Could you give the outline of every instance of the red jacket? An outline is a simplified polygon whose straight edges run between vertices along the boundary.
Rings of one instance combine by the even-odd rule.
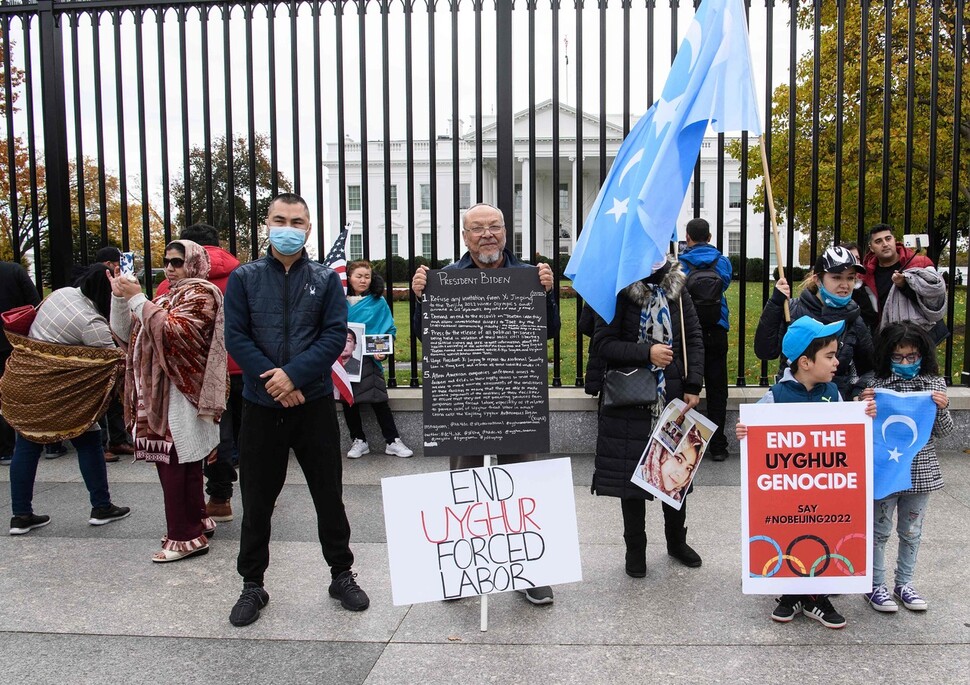
[[[230,252],[216,246],[203,246],[209,255],[211,266],[208,280],[218,287],[224,296],[230,273],[241,264]],[[228,355],[228,371],[230,375],[241,375],[242,371],[232,358]],[[169,291],[169,282],[164,278],[155,291],[158,296]]]
[[[874,309],[881,319],[881,312],[879,308],[877,287],[875,281],[875,270],[878,263],[874,253],[870,252],[863,258],[863,265],[866,269],[866,273],[861,278]],[[898,268],[902,270],[913,268],[935,268],[932,260],[921,254],[916,254],[911,250],[897,242],[897,252],[899,256]]]

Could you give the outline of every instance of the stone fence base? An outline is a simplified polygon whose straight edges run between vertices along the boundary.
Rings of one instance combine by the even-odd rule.
[[[551,454],[594,454],[597,430],[597,399],[586,395],[581,388],[550,388],[550,404]],[[421,388],[397,388],[389,390],[391,407],[402,440],[419,455],[423,454],[422,445],[423,425]],[[955,425],[951,434],[937,441],[938,449],[961,450],[970,448],[970,387],[951,387],[948,392]],[[738,406],[743,403],[754,403],[764,395],[766,387],[732,387],[729,391],[727,419],[731,428],[738,421]],[[383,453],[384,443],[372,411],[365,407],[363,413],[364,425],[372,453]],[[730,448],[735,454],[739,448],[732,429],[727,431]],[[346,426],[341,426],[343,452],[350,448]],[[703,393],[700,408],[704,410],[705,402]]]

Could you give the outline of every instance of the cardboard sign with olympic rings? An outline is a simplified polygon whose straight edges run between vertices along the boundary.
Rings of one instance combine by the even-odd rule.
[[[742,589],[745,594],[801,594],[860,593],[872,590],[872,423],[861,402],[754,404],[740,406],[740,422],[748,427],[747,438],[741,443],[742,465],[741,490],[742,506]]]

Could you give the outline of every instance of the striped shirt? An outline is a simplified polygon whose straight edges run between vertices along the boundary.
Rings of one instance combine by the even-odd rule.
[[[92,301],[82,294],[78,287],[64,287],[54,291],[44,300],[38,310],[36,318],[30,329],[28,337],[46,342],[71,345],[79,345],[102,348],[116,347],[107,319],[98,311]]]
[[[944,488],[944,482],[936,452],[933,438],[945,436],[953,430],[953,422],[948,408],[937,408],[937,414],[930,439],[914,458],[911,467],[912,488],[893,495],[928,492]],[[894,373],[887,378],[874,378],[869,381],[869,387],[890,389],[899,392],[922,391],[946,391],[945,380],[939,376],[919,375],[912,379],[905,379]]]

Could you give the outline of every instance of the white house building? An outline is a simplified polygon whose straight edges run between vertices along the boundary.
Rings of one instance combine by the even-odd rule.
[[[553,108],[551,100],[535,106],[535,159],[536,193],[530,195],[529,112],[525,110],[514,115],[515,194],[514,217],[506,217],[510,249],[528,260],[537,253],[548,257],[554,253],[554,231],[560,231],[559,252],[571,254],[576,238],[576,206],[581,206],[584,220],[600,188],[600,123],[597,117],[583,114],[582,166],[576,162],[576,109],[560,103],[558,160],[553,158]],[[391,252],[407,258],[412,234],[416,254],[430,257],[432,245],[432,182],[435,186],[437,258],[454,259],[466,251],[455,228],[454,198],[457,190],[459,218],[463,210],[478,202],[495,203],[497,195],[496,166],[496,125],[493,117],[486,117],[482,129],[482,198],[476,194],[476,150],[474,129],[459,136],[457,165],[454,158],[454,142],[450,136],[440,136],[435,142],[435,169],[430,169],[431,145],[427,140],[413,142],[413,184],[410,190],[414,214],[413,226],[409,226],[407,145],[403,140],[390,141],[390,196]],[[346,188],[338,187],[338,144],[330,143],[324,165],[329,173],[330,226],[339,226],[339,192],[346,192],[347,220],[351,225],[347,257],[359,260],[364,254],[364,244],[367,240],[371,259],[386,258],[384,142],[367,142],[368,174],[368,235],[364,236],[361,154],[363,144],[349,140],[345,142]],[[746,256],[762,257],[764,246],[765,216],[752,210],[751,202],[742,202],[739,161],[725,153],[722,233],[726,246],[719,246],[726,254],[741,255],[741,212],[747,213]],[[700,180],[701,196],[699,215],[710,220],[715,244],[717,233],[717,137],[708,137],[702,143]],[[621,125],[610,116],[606,123],[607,170],[624,138]],[[677,221],[679,235],[683,240],[686,223],[694,216],[692,182]],[[536,245],[530,243],[530,217],[536,215]],[[559,168],[558,188],[554,188],[554,164]],[[778,226],[785,251],[786,227]],[[559,208],[558,227],[553,225],[555,205]],[[749,201],[757,183],[748,182]],[[773,268],[776,260],[772,249],[769,265]]]

